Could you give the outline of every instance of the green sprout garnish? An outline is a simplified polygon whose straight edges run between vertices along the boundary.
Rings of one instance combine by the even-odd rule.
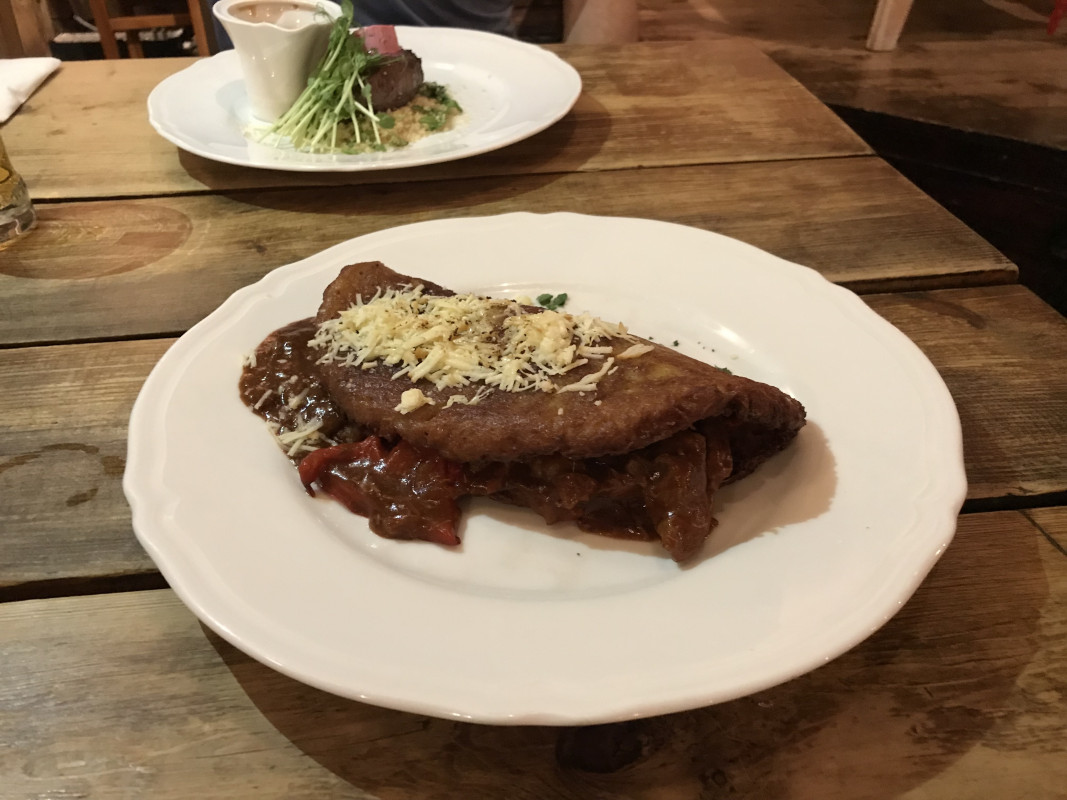
[[[369,146],[373,149],[382,144],[381,128],[392,128],[392,118],[376,114],[370,99],[371,89],[364,79],[388,58],[367,49],[361,36],[349,34],[353,16],[352,0],[342,0],[342,13],[333,23],[326,53],[309,78],[307,86],[288,111],[279,118],[265,134],[288,137],[295,149],[311,152],[327,152],[347,149],[351,144]]]

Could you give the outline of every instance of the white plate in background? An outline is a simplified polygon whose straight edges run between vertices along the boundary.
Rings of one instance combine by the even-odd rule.
[[[292,171],[341,172],[401,168],[455,160],[501,148],[538,133],[561,119],[571,108],[582,90],[580,76],[569,64],[543,48],[498,35],[470,30],[397,26],[398,42],[421,57],[426,80],[446,85],[463,110],[452,130],[433,134],[402,148],[367,154],[310,154],[261,144],[248,135],[251,126],[266,127],[252,118],[237,55],[232,49],[207,58],[161,81],[148,96],[149,121],[158,133],[182,149],[211,160],[244,166]]]

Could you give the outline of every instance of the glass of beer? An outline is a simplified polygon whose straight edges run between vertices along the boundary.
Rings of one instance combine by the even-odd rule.
[[[15,170],[8,157],[2,139],[0,139],[0,246],[16,238],[30,229],[36,223],[36,215],[23,179]]]

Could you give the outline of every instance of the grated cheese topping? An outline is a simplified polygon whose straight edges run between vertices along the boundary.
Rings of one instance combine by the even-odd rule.
[[[653,346],[645,344],[638,343],[633,345],[626,350],[618,354],[617,358],[621,360],[629,359],[638,357],[654,350]]]
[[[549,310],[526,314],[518,301],[467,295],[441,296],[425,294],[422,285],[379,291],[368,302],[359,297],[356,304],[320,325],[309,345],[323,351],[318,363],[337,363],[366,369],[377,363],[394,369],[393,379],[426,380],[439,390],[478,384],[483,385],[473,397],[451,394],[445,408],[457,403],[475,404],[491,391],[595,392],[599,380],[617,368],[611,339],[632,343],[617,358],[634,358],[654,349],[639,342],[622,324],[609,323],[587,314],[575,315]],[[419,389],[405,392],[396,410],[406,413],[431,401]],[[577,380],[566,382],[568,372],[591,363],[598,367]]]
[[[268,423],[276,440],[286,451],[288,456],[292,456],[302,450],[311,450],[318,449],[318,446],[310,446],[309,440],[326,439],[318,432],[322,425],[322,419],[315,419],[305,422],[301,416],[299,426],[293,430],[286,431],[278,429],[275,425]]]
[[[402,393],[400,402],[394,409],[402,414],[406,414],[416,409],[428,404],[433,405],[434,401],[417,388],[412,388]]]
[[[461,394],[451,394],[444,406],[446,409],[456,404],[469,405],[476,405],[493,390],[484,386],[479,388],[475,394],[471,397]]]

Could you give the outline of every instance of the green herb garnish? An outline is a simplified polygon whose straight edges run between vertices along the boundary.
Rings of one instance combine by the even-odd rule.
[[[536,299],[538,304],[543,307],[549,310],[556,311],[567,303],[568,296],[565,292],[554,296],[549,293],[539,295]]]
[[[412,106],[413,110],[420,113],[420,124],[429,131],[436,131],[441,129],[445,126],[452,115],[462,111],[459,105],[451,96],[445,86],[432,82],[428,82],[419,87],[418,94],[434,102],[436,107],[418,106]]]
[[[451,97],[446,87],[440,84],[433,82],[425,82],[418,90],[419,95],[446,105],[459,109],[458,103]]]
[[[307,86],[288,111],[279,118],[265,134],[288,138],[296,149],[311,152],[327,152],[347,149],[356,145],[368,145],[372,148],[382,144],[381,128],[393,127],[375,113],[370,99],[371,89],[364,79],[388,58],[367,49],[361,36],[350,34],[353,12],[352,0],[342,0],[342,13],[333,23],[326,53],[310,77]]]
[[[420,124],[429,131],[436,131],[441,129],[447,121],[447,111],[444,109],[418,109],[424,112],[420,117]]]

